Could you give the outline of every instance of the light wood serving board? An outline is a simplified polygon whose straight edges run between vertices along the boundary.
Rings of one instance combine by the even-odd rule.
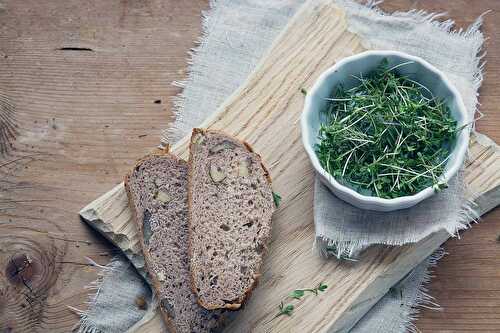
[[[399,247],[373,247],[366,251],[358,262],[344,262],[333,259],[321,259],[312,249],[314,238],[313,213],[313,187],[314,171],[301,144],[299,120],[303,105],[302,88],[309,88],[321,73],[341,58],[363,51],[358,37],[347,31],[345,14],[328,1],[314,0],[305,4],[281,34],[247,81],[220,109],[217,115],[206,121],[201,127],[222,130],[249,142],[262,157],[271,174],[274,190],[283,196],[282,203],[274,215],[272,240],[263,268],[261,281],[249,301],[225,332],[346,332],[398,281],[442,244],[450,236],[445,232],[439,232],[414,245]],[[143,266],[136,232],[123,184],[118,185],[80,211],[81,217],[123,250],[139,270]],[[470,159],[467,166],[467,181],[472,192],[477,193],[480,214],[490,210],[500,202],[500,155],[496,146],[482,137],[472,136]],[[279,304],[292,289],[314,286],[323,281],[329,286],[325,293],[291,302],[296,306],[293,316],[272,319],[277,312]],[[157,314],[139,325],[136,332],[160,332],[163,326]],[[173,152],[183,158],[188,159],[187,136],[172,148]]]

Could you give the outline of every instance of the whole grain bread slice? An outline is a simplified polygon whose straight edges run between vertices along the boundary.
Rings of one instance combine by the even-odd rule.
[[[253,152],[249,145],[219,131],[194,129],[191,137],[188,182],[189,228],[189,252],[193,291],[197,294],[199,304],[208,309],[237,309],[241,306],[255,286],[258,280],[265,250],[271,234],[271,217],[274,210],[273,196],[269,174],[262,164],[260,156]]]
[[[147,156],[139,161],[132,171],[126,176],[125,184],[130,204],[135,214],[135,220],[141,236],[140,240],[146,264],[155,292],[159,299],[161,312],[170,332],[184,333],[201,332],[211,332],[221,325],[223,315],[222,311],[209,311],[201,307],[197,302],[197,298],[190,288],[190,275],[188,261],[187,189],[187,177],[188,167],[186,162],[165,151]]]

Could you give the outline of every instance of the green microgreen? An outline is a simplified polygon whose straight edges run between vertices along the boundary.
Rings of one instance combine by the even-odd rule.
[[[281,301],[279,307],[278,305],[279,311],[273,318],[273,319],[283,315],[291,316],[294,309],[294,305],[290,304],[284,305]]]
[[[320,292],[322,292],[326,290],[328,286],[322,282],[315,288],[297,289],[291,292],[288,296],[295,299],[300,299],[304,296],[306,292],[310,292],[316,295]]]
[[[288,294],[288,297],[296,300],[300,300],[308,292],[313,293],[311,294],[317,295],[321,292],[323,292],[329,287],[325,283],[321,282],[315,288],[297,289]],[[294,309],[294,305],[290,304],[284,305],[283,301],[281,301],[278,307],[279,311],[271,320],[283,315],[291,316]]]
[[[304,296],[305,292],[305,290],[299,289],[292,291],[289,295],[289,297],[296,299],[299,299]]]
[[[339,253],[339,250],[336,245],[330,245],[326,247],[326,251],[328,255],[332,255],[336,257],[338,258],[336,259],[351,261],[356,261],[358,260],[354,257],[350,256],[348,252],[346,251],[341,252],[343,253]]]
[[[318,287],[317,290],[323,292],[329,287],[325,284],[321,282]]]
[[[273,193],[273,200],[276,207],[279,207],[280,203],[282,198],[281,197],[278,193],[273,192],[272,195]]]
[[[300,92],[305,96],[307,95],[307,90],[304,88],[300,88]]]
[[[319,142],[316,146],[316,152],[322,167],[340,183],[364,195],[375,196],[383,198],[393,198],[415,194],[425,188],[431,187],[436,191],[442,191],[447,185],[440,179],[443,173],[457,134],[463,127],[458,128],[445,101],[435,97],[425,86],[405,76],[398,74],[396,69],[409,64],[405,63],[389,68],[387,59],[384,59],[377,68],[366,76],[353,76],[359,83],[349,89],[339,85],[326,100],[326,105],[321,114],[323,118],[318,135]]]

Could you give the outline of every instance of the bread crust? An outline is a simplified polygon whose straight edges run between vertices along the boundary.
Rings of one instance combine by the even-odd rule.
[[[138,160],[133,169],[127,173],[124,180],[125,188],[127,193],[128,201],[133,213],[133,219],[140,233],[141,237],[139,237],[141,249],[145,260],[145,265],[156,294],[159,295],[161,287],[161,284],[156,275],[150,267],[152,267],[151,259],[144,243],[143,235],[142,223],[139,219],[133,202],[132,195],[129,185],[130,178],[135,170],[145,162],[152,158],[167,156],[179,162],[185,162],[169,152],[170,148],[168,145],[163,148],[159,148],[153,152]],[[158,305],[163,318],[169,332],[174,333],[178,333],[172,319],[161,305]]]
[[[188,254],[191,276],[190,283],[192,291],[198,296],[198,292],[195,283],[195,276],[192,268],[191,267],[192,239],[191,235],[192,225],[192,175],[193,145],[193,139],[197,134],[214,133],[220,134],[226,136],[230,135],[218,130],[207,130],[199,128],[193,128],[190,140],[189,147],[188,174],[188,189],[187,194],[188,216],[188,229],[190,233],[188,239]],[[258,284],[260,277],[260,273],[262,266],[262,261],[261,264],[258,268],[257,273],[251,286],[247,289],[242,297],[233,303],[225,303],[223,307],[213,304],[208,304],[204,302],[198,297],[198,304],[208,310],[224,309],[231,310],[239,310],[251,294]],[[250,152],[255,154],[264,172],[266,178],[270,186],[272,182],[269,172],[263,163],[260,155],[254,152],[253,148],[245,141],[232,136],[233,139],[239,142]],[[264,242],[265,244],[262,256],[264,257],[268,251],[268,245],[271,237],[270,233]]]

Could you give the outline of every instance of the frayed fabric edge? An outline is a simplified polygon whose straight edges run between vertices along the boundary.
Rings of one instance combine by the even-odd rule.
[[[483,49],[485,38],[480,29],[482,27],[484,16],[491,12],[491,10],[486,11],[482,14],[466,29],[461,28],[457,30],[452,30],[456,22],[451,19],[441,21],[437,20],[448,14],[446,12],[438,13],[429,12],[422,10],[412,10],[405,12],[398,11],[391,13],[386,13],[376,6],[384,1],[375,1],[371,0],[364,4],[359,3],[352,0],[336,0],[336,2],[342,5],[348,12],[347,18],[353,13],[360,12],[369,12],[368,16],[374,16],[413,19],[418,22],[431,24],[439,30],[455,38],[462,38],[474,41],[473,46],[475,57],[473,65],[474,71],[472,75],[473,79],[472,84],[475,91],[473,116],[477,113],[478,117],[474,119],[474,122],[484,115],[478,109],[479,104],[478,97],[478,91],[482,83],[486,61],[484,59],[486,53]],[[347,30],[361,37],[363,36],[354,24],[347,24]],[[368,49],[376,49],[375,45],[363,37],[361,41],[362,46]],[[475,129],[475,122],[471,127]]]
[[[323,235],[317,235],[312,248],[322,257],[329,257],[333,256],[339,259],[343,259],[356,260],[363,251],[369,247],[374,245],[401,246],[407,244],[417,243],[429,235],[442,230],[448,232],[449,236],[460,238],[460,231],[470,228],[472,223],[477,223],[480,218],[475,208],[477,206],[474,201],[478,197],[474,194],[472,199],[467,199],[458,215],[458,219],[454,227],[449,229],[443,228],[435,230],[431,230],[425,234],[419,234],[412,238],[403,240],[395,239],[390,239],[382,240],[367,245],[367,242],[358,240],[350,241],[345,241],[333,240]]]
[[[117,269],[115,266],[119,261],[119,257],[114,257],[106,266],[100,265],[90,258],[86,257],[90,264],[98,268],[99,268],[98,277],[97,279],[89,283],[85,288],[86,289],[93,292],[89,296],[89,301],[85,303],[88,305],[86,310],[81,310],[71,306],[66,306],[71,310],[79,315],[81,319],[80,320],[78,329],[77,333],[105,333],[98,329],[95,323],[90,319],[88,314],[90,310],[94,307],[97,302],[98,297],[104,280]]]
[[[442,31],[460,38],[469,38],[474,40],[474,52],[477,56],[474,61],[473,86],[476,93],[474,97],[474,106],[473,115],[477,112],[478,100],[478,90],[482,83],[485,64],[484,57],[486,52],[482,51],[485,38],[480,30],[483,22],[483,18],[489,11],[485,12],[477,18],[475,22],[466,29],[452,30],[455,22],[450,19],[443,21],[438,21],[438,19],[446,15],[446,13],[429,13],[423,10],[411,10],[407,12],[402,12],[386,13],[376,6],[384,1],[370,0],[363,4],[350,0],[337,0],[337,2],[343,6],[349,11],[353,12],[358,11],[370,11],[370,15],[372,15],[413,18],[419,22],[426,22],[431,24]],[[357,257],[362,250],[366,247],[358,241],[341,242],[332,240],[322,235],[318,235],[315,240],[314,244],[314,248],[323,256],[333,255],[340,259],[351,258]],[[475,206],[474,199],[467,201],[459,215],[459,220],[453,230],[445,229],[452,237],[458,237],[461,230],[469,228],[472,222],[477,222],[479,217],[473,207]],[[391,240],[382,244],[395,246],[418,242],[418,241],[429,235],[424,236],[402,242]],[[362,39],[362,45],[369,49],[375,48],[366,39]],[[359,35],[359,33],[353,25],[348,25],[348,30],[353,33]],[[479,118],[483,115],[479,112]],[[432,232],[440,231],[436,230]]]
[[[162,131],[160,142],[160,149],[179,140],[182,134],[181,129],[174,125],[183,123],[184,115],[183,117],[186,101],[186,96],[184,90],[186,86],[192,83],[194,79],[193,68],[194,63],[201,63],[196,60],[204,55],[200,53],[200,51],[208,38],[210,21],[210,14],[215,8],[217,4],[217,0],[209,0],[209,9],[202,11],[202,23],[201,36],[196,40],[197,47],[191,48],[188,54],[188,76],[184,80],[172,82],[172,85],[183,90],[177,95],[173,97],[173,107],[172,109],[175,117],[175,121],[172,126]]]
[[[476,55],[481,52],[484,41],[484,37],[480,29],[483,22],[483,18],[489,11],[485,12],[477,18],[475,22],[466,29],[452,30],[455,23],[452,19],[441,21],[437,20],[447,14],[445,13],[431,13],[421,10],[411,10],[407,12],[396,12],[388,14],[377,7],[383,0],[369,0],[364,5],[351,0],[337,0],[335,1],[351,11],[358,10],[370,10],[372,15],[413,18],[421,22],[427,22],[433,25],[443,32],[462,38],[471,38],[477,41],[475,43]],[[210,13],[214,10],[217,5],[217,0],[209,0],[209,9],[202,11],[202,24],[201,35],[196,42],[197,46],[191,49],[188,53],[188,76],[184,80],[172,82],[173,86],[181,88],[183,90],[179,94],[173,97],[173,112],[175,116],[175,121],[172,126],[162,131],[160,142],[160,147],[163,147],[180,139],[182,129],[175,124],[182,124],[184,119],[183,112],[186,102],[186,97],[184,92],[184,88],[191,83],[194,78],[193,69],[193,65],[199,57],[203,56],[201,51],[208,37],[210,21]],[[485,51],[475,59],[474,66],[476,69],[473,75],[473,87],[477,91],[482,83],[485,63],[483,59],[486,53]],[[367,40],[363,39],[361,44],[369,49],[374,48]],[[353,33],[359,34],[355,27],[348,25],[348,30]],[[475,98],[475,105],[478,105],[477,93]],[[480,117],[483,115],[479,112]]]
[[[407,311],[400,316],[401,325],[405,332],[415,333],[420,332],[415,323],[419,316],[422,309],[428,309],[436,311],[442,310],[441,306],[436,302],[435,298],[430,295],[427,287],[433,277],[432,272],[437,265],[438,261],[446,255],[444,248],[439,248],[425,260],[426,267],[421,281],[418,286],[416,295],[413,301],[413,304],[406,304]]]
[[[443,21],[437,21],[447,13],[428,13],[424,11],[413,10],[408,12],[396,12],[389,15],[396,17],[410,17],[428,22],[441,30],[459,37],[476,39],[475,47],[478,55],[481,51],[484,41],[484,37],[480,29],[483,21],[483,17],[487,12],[483,14],[471,25],[465,30],[452,31],[455,22],[450,19]],[[413,333],[419,331],[413,323],[417,318],[421,308],[439,309],[440,307],[428,293],[426,286],[432,278],[431,270],[445,254],[444,249],[439,249],[426,259],[428,264],[424,277],[419,287],[413,306],[408,305],[409,312],[401,318],[404,328],[408,331]],[[314,247],[322,256],[333,255],[341,259],[354,260],[364,249],[360,242],[336,242],[322,236],[315,238]],[[216,0],[210,0],[208,10],[202,12],[202,32],[198,41],[199,45],[188,52],[189,73],[187,78],[181,81],[174,81],[173,85],[182,89],[193,80],[192,65],[196,60],[201,46],[207,38],[209,21],[209,13],[216,5]],[[473,208],[475,203],[471,199],[460,213],[460,220],[454,230],[446,230],[452,237],[459,237],[459,232],[469,227],[471,223],[477,221],[478,215]],[[475,68],[473,86],[477,92],[482,82],[485,63],[483,59],[486,53],[485,51],[475,59]],[[186,98],[183,91],[173,98],[173,111],[177,122],[182,123]],[[162,131],[160,147],[178,139],[180,130],[174,126]],[[372,0],[363,5],[357,4],[348,0],[351,5],[361,6],[365,9],[371,10],[380,15],[387,15],[377,7],[382,1]],[[79,333],[101,333],[87,323],[87,330],[79,330]],[[85,323],[85,314],[82,314],[82,327]],[[371,48],[371,45],[365,45],[369,42],[362,41],[365,47]],[[478,103],[476,92],[475,100],[476,112]],[[395,242],[387,245],[404,245],[401,243]],[[349,31],[356,33],[350,26]],[[418,238],[414,242],[418,241],[423,238]]]
[[[423,11],[396,12],[388,15],[376,6],[382,1],[369,1],[364,5],[348,0],[339,0],[344,6],[356,10],[372,11],[371,15],[375,15],[412,18],[424,22],[428,22],[440,30],[459,38],[465,38],[474,40],[473,46],[476,56],[473,66],[474,68],[472,85],[475,92],[474,101],[474,108],[471,113],[473,119],[477,112],[478,116],[475,120],[480,119],[482,114],[478,109],[478,90],[482,83],[485,65],[484,57],[487,53],[482,49],[485,39],[480,29],[483,22],[483,18],[488,12],[483,13],[465,30],[461,29],[453,31],[454,21],[450,19],[443,21],[437,21],[447,13],[428,13]],[[427,266],[417,290],[417,294],[412,304],[405,304],[405,311],[401,313],[400,321],[402,330],[413,333],[419,332],[415,323],[422,308],[428,308],[434,310],[441,310],[440,306],[428,292],[427,286],[432,277],[432,269],[445,254],[444,250],[440,248],[425,260]],[[334,256],[340,259],[355,260],[366,247],[366,243],[358,241],[341,242],[332,240],[320,234],[314,241],[314,248],[322,257]],[[478,197],[474,195],[472,199],[465,202],[459,214],[459,218],[453,229],[444,229],[453,237],[460,237],[460,231],[469,228],[471,223],[479,221],[479,215],[475,209],[476,205],[473,201]],[[370,50],[374,47],[367,40],[363,38],[362,45]],[[385,245],[403,245],[403,242],[391,241],[383,243]],[[359,34],[353,26],[348,24],[348,30],[353,33]],[[414,239],[413,243],[425,238],[420,237]],[[474,122],[471,129],[475,129]]]
[[[401,325],[405,332],[415,333],[420,332],[414,322],[418,319],[421,309],[429,309],[437,311],[442,310],[441,306],[436,301],[434,297],[430,295],[427,287],[433,277],[432,272],[437,265],[438,261],[446,255],[444,248],[439,248],[425,260],[426,264],[426,268],[421,281],[418,286],[416,296],[412,304],[407,304],[407,312],[403,314],[400,318],[402,324]]]

